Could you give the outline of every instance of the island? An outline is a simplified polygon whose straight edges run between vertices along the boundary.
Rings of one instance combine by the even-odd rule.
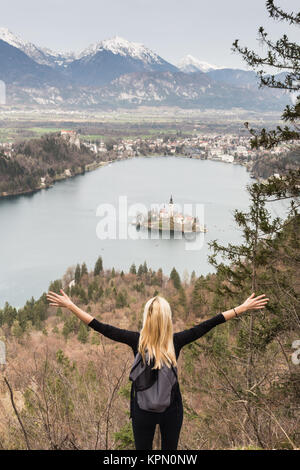
[[[142,213],[138,213],[135,220],[132,223],[136,226],[138,230],[141,228],[145,228],[151,231],[156,230],[160,232],[167,231],[174,233],[178,232],[183,233],[201,232],[203,233],[207,232],[207,227],[205,225],[200,225],[198,217],[194,217],[190,215],[185,215],[179,212],[174,211],[174,204],[172,195],[171,195],[168,206],[168,210],[165,206],[159,210],[155,209],[149,210],[146,218]]]

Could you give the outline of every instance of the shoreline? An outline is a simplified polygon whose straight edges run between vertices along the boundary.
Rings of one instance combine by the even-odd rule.
[[[38,187],[32,189],[17,191],[9,193],[4,192],[0,194],[0,200],[10,198],[16,198],[23,195],[30,195],[38,192],[44,189],[48,189],[53,187],[57,182],[63,181],[67,179],[73,178],[80,175],[84,175],[87,172],[93,171],[102,166],[105,166],[113,162],[111,161],[102,161],[100,162],[94,162],[86,165],[84,171],[77,172],[71,175],[68,175],[64,173],[59,175],[51,182],[47,184],[45,183]]]
[[[142,224],[136,223],[135,225],[137,230],[143,229],[147,230],[151,232],[158,232],[160,233],[167,232],[171,234],[179,233],[184,234],[196,233],[194,234],[202,233],[207,233],[207,229],[198,228],[200,229],[185,230],[184,228],[179,229],[166,227],[157,227],[146,224]]]
[[[139,157],[147,158],[160,157],[178,157],[203,161],[212,161],[234,165],[244,166],[249,173],[249,169],[247,163],[239,162],[225,162],[219,159],[212,158],[202,159],[204,158],[199,158],[195,155],[175,154],[162,155],[160,154],[150,154],[146,155],[126,156],[125,157],[119,158],[113,160],[103,161],[98,162],[96,161],[86,165],[84,171],[77,172],[71,175],[68,175],[64,173],[56,176],[54,180],[47,184],[45,183],[38,187],[31,189],[24,190],[11,192],[10,193],[4,192],[0,194],[0,201],[9,198],[16,198],[20,196],[27,195],[31,195],[36,193],[44,189],[48,189],[54,186],[57,182],[66,180],[67,179],[73,178],[79,175],[83,175],[87,172],[93,171],[103,166],[106,166],[112,163]]]

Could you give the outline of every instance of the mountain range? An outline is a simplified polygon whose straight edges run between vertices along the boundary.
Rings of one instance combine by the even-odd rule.
[[[188,54],[178,62],[177,67],[183,72],[190,73],[202,71],[202,72],[206,72],[214,70],[226,68],[224,67],[216,66],[204,61],[202,61],[196,58],[189,54]]]
[[[111,39],[100,41],[77,53],[73,52],[66,53],[53,51],[23,40],[5,28],[0,28],[0,79],[5,82],[7,90],[7,105],[49,106],[91,108],[146,105],[158,105],[177,106],[190,108],[221,109],[240,108],[256,110],[279,110],[289,102],[289,96],[280,90],[258,89],[256,72],[216,66],[188,55],[175,66],[140,43],[131,42],[117,36]]]

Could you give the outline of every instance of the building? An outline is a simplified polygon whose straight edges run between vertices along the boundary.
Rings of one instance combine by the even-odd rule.
[[[174,213],[174,205],[172,197],[172,195],[171,195],[169,203],[169,217],[173,217]]]
[[[80,140],[78,135],[76,131],[70,130],[62,130],[61,132],[61,136],[71,144],[76,146],[79,150],[80,148]]]

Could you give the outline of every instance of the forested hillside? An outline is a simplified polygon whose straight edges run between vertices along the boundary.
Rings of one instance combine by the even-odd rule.
[[[251,169],[251,173],[258,178],[268,178],[275,173],[282,175],[287,173],[291,170],[297,170],[300,165],[300,152],[299,148],[295,146],[289,152],[275,155],[267,151],[264,155],[259,158],[254,159]]]
[[[67,139],[60,136],[60,134],[53,133],[44,136],[38,139],[33,139],[20,143],[15,143],[9,156],[0,150],[0,195],[4,193],[15,194],[26,192],[30,192],[52,184],[55,181],[62,178],[66,169],[70,170],[70,175],[81,173],[85,172],[85,165],[92,163],[97,157],[87,147],[83,146],[79,148]]]

